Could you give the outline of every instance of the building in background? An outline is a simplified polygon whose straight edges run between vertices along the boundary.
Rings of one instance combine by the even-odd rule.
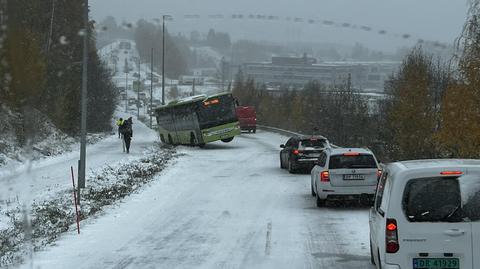
[[[316,62],[318,61],[305,55],[302,57],[273,57],[271,62],[244,63],[243,70],[246,76],[254,79],[256,83],[265,84],[271,86],[285,85],[296,86],[302,86],[311,81],[317,81],[323,84],[329,85],[344,84],[350,75],[352,88],[353,87],[369,91],[376,91],[381,92],[384,88],[384,83],[400,64],[400,62],[356,62],[352,61],[330,62]]]

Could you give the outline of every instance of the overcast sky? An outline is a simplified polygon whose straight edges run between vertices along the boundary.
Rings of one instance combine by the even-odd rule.
[[[90,0],[93,19],[100,21],[105,17],[109,15],[116,17],[118,21],[136,22],[140,18],[151,19],[161,17],[162,14],[174,14],[175,20],[168,23],[170,32],[188,32],[195,29],[205,31],[209,28],[230,32],[234,39],[246,38],[288,42],[294,40],[349,44],[359,42],[371,47],[388,51],[392,51],[397,47],[414,43],[418,38],[435,41],[450,43],[459,35],[466,17],[467,7],[466,0],[288,0],[135,0]],[[285,17],[298,17],[320,21],[329,20],[339,23],[349,23],[361,26],[369,26],[376,30],[369,32],[359,29],[326,26],[321,23],[309,24],[305,22],[301,23],[288,22]],[[231,14],[258,14],[280,16],[280,21],[240,20],[231,18]],[[201,19],[184,19],[184,14],[196,14],[201,15]],[[220,14],[225,15],[225,19],[209,19],[207,15]],[[408,34],[413,37],[407,39],[400,38],[401,34]],[[387,35],[378,34],[378,30],[387,30]]]

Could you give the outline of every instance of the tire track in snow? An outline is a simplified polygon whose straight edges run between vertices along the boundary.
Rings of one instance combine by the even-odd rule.
[[[271,246],[272,228],[272,222],[270,221],[267,225],[266,239],[265,250],[265,255],[268,256],[270,255],[271,251]]]

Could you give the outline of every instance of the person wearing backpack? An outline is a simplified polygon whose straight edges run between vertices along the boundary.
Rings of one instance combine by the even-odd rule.
[[[130,147],[131,144],[131,140],[133,136],[132,123],[133,125],[132,118],[133,117],[129,117],[128,119],[124,121],[121,128],[125,146],[125,148],[128,155]]]

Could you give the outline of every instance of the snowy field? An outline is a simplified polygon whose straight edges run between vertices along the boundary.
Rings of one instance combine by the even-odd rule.
[[[285,142],[286,137],[264,132],[253,135],[244,134],[227,144],[221,142],[210,144],[204,149],[179,147],[178,151],[185,154],[173,165],[162,172],[148,188],[127,198],[119,205],[100,217],[82,224],[82,232],[79,236],[72,231],[64,235],[55,245],[36,253],[32,261],[24,268],[236,268],[372,268],[369,263],[368,232],[368,209],[356,206],[334,206],[318,209],[314,205],[314,199],[310,196],[309,175],[292,175],[279,168],[278,153],[280,144]],[[102,153],[104,159],[110,154]]]

